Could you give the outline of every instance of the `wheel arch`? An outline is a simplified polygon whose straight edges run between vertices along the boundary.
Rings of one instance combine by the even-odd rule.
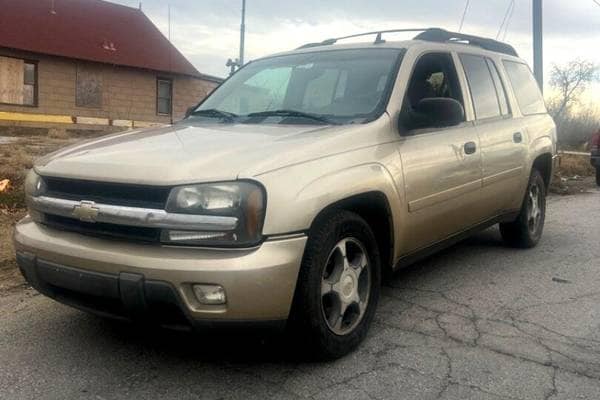
[[[553,170],[553,160],[554,146],[551,136],[541,136],[532,141],[530,148],[529,168],[530,174],[533,169],[537,169],[542,175],[547,190],[551,181]]]
[[[382,191],[374,190],[353,195],[336,201],[324,207],[313,219],[309,232],[318,224],[320,220],[334,210],[344,210],[352,212],[358,215],[366,221],[375,236],[381,259],[382,267],[382,276],[387,277],[391,274],[393,268],[395,231],[394,230],[394,223],[391,206],[386,195]]]

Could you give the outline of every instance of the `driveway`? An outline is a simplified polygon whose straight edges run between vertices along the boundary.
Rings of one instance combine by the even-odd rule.
[[[291,399],[304,398],[327,399],[600,399],[600,190],[584,194],[549,198],[545,234],[539,246],[531,250],[515,250],[504,247],[495,227],[397,274],[384,288],[376,320],[365,343],[353,354],[331,363],[308,363],[288,358],[277,343],[238,336],[214,338],[161,331],[146,331],[81,313],[36,294],[32,289],[0,293],[0,399],[193,399]]]

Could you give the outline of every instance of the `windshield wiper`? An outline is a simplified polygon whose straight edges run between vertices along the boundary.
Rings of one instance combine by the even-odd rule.
[[[238,115],[233,113],[216,109],[206,109],[193,111],[190,115],[193,116],[202,116],[212,118],[221,118],[228,121],[233,122],[234,118],[238,117]]]
[[[331,120],[326,117],[318,115],[295,110],[280,109],[282,110],[276,110],[257,112],[251,113],[246,116],[251,118],[256,117],[269,117],[273,116],[288,117],[295,117],[309,119],[323,123],[327,124],[331,124],[338,125],[339,123]]]

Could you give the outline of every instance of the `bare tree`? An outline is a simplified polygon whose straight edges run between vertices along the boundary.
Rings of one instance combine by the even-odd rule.
[[[570,106],[577,102],[581,94],[589,84],[597,80],[599,67],[591,61],[585,60],[574,60],[564,65],[554,65],[551,72],[550,79],[551,86],[558,92],[557,97],[552,103],[553,115],[557,122],[561,120],[569,110]]]

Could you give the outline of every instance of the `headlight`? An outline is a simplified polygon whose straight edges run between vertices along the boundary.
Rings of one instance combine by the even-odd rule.
[[[46,191],[46,186],[44,180],[32,169],[30,169],[26,177],[24,188],[26,196],[35,196],[33,197],[39,196]]]
[[[235,217],[237,221],[236,227],[232,230],[214,231],[180,230],[162,230],[161,241],[165,243],[178,244],[224,246],[250,246],[260,242],[265,206],[265,196],[263,188],[255,183],[242,181],[227,183],[203,184],[176,187],[172,190],[167,201],[166,211],[173,213],[179,213],[215,216]]]
[[[32,167],[28,173],[24,185],[25,197],[26,203],[28,207],[28,212],[31,218],[36,222],[43,222],[44,216],[42,213],[37,211],[30,206],[30,198],[40,196],[46,192],[46,186],[45,182],[42,177],[37,174]]]

